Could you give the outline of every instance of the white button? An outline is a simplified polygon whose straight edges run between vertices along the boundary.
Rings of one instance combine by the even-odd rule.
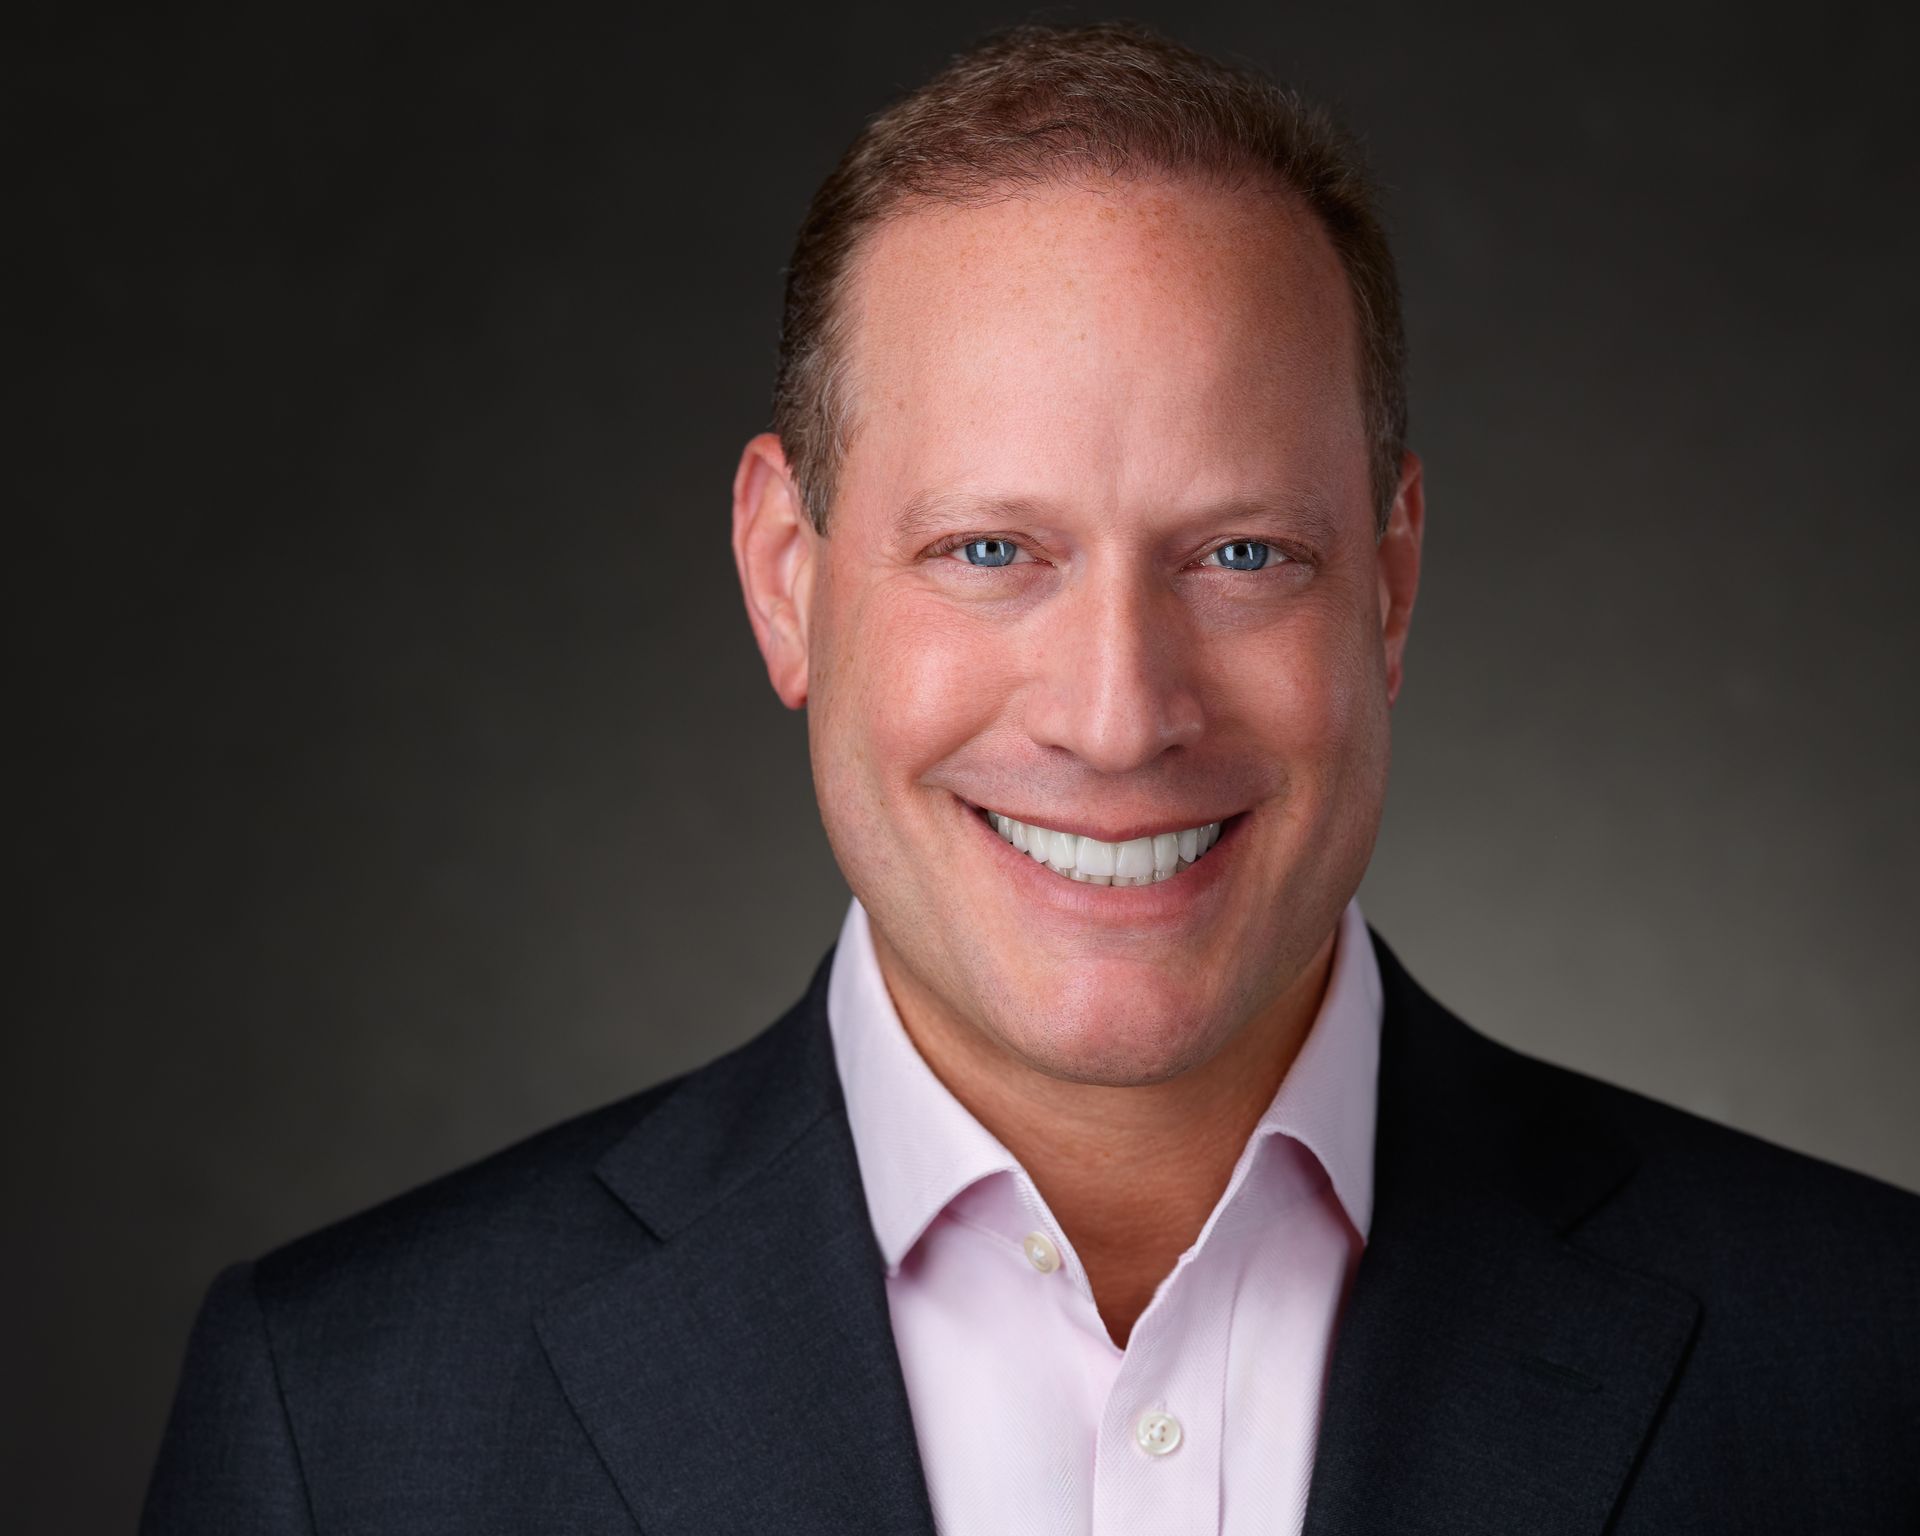
[[[1138,1420],[1136,1427],[1136,1440],[1142,1449],[1152,1456],[1164,1456],[1173,1451],[1181,1442],[1182,1430],[1178,1420],[1165,1412],[1152,1411],[1145,1414]]]
[[[1041,1273],[1050,1273],[1058,1269],[1061,1261],[1059,1253],[1054,1243],[1042,1232],[1036,1231],[1028,1234],[1022,1242],[1025,1255],[1034,1268]]]

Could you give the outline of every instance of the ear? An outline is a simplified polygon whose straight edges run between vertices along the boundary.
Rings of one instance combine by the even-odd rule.
[[[1377,551],[1379,603],[1386,668],[1387,697],[1390,705],[1397,697],[1403,678],[1403,659],[1419,578],[1424,515],[1423,466],[1418,456],[1409,450],[1402,455],[1400,478],[1387,528],[1379,540]]]
[[[806,703],[808,678],[808,625],[818,536],[807,517],[776,433],[756,435],[745,447],[733,483],[732,547],[748,615],[776,694],[789,709],[799,709]]]

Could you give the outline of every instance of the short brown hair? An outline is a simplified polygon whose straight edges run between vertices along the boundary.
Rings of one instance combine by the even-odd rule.
[[[1395,494],[1406,431],[1405,346],[1395,265],[1376,208],[1376,190],[1358,146],[1323,110],[1252,70],[1224,64],[1132,23],[1111,22],[1069,28],[1024,24],[992,35],[869,121],[819,188],[802,222],[788,269],[773,420],[812,524],[824,534],[852,427],[843,290],[862,238],[882,221],[916,204],[966,205],[1014,189],[1126,174],[1157,173],[1234,186],[1252,181],[1291,190],[1319,219],[1343,264],[1359,322],[1361,392],[1377,531],[1384,531]]]

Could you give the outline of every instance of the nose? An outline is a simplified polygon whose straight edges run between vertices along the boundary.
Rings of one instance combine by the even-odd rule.
[[[1172,747],[1193,742],[1204,728],[1204,713],[1194,677],[1193,639],[1176,596],[1148,578],[1116,568],[1088,572],[1048,605],[1048,620],[1036,637],[1035,684],[1029,691],[1025,723],[1031,738],[1041,745],[1066,749],[1099,773],[1121,774],[1140,769]]]

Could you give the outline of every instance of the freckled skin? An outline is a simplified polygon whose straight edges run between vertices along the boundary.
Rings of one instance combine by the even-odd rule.
[[[750,614],[781,698],[808,711],[816,791],[834,855],[872,918],[883,973],[915,1043],[951,1089],[1026,1162],[1093,1274],[1103,1313],[1119,1338],[1199,1226],[1318,1008],[1338,917],[1368,863],[1385,796],[1390,712],[1416,583],[1422,510],[1418,460],[1407,454],[1389,532],[1376,542],[1360,406],[1354,311],[1337,258],[1320,228],[1283,196],[1137,181],[902,215],[869,238],[852,285],[855,428],[825,538],[805,525],[776,439],[755,439],[735,480],[735,542]],[[1050,908],[1009,879],[961,799],[1054,827],[1151,824],[1165,830],[1245,811],[1216,883],[1177,920],[1146,925]],[[891,520],[927,492],[1019,499],[987,527],[957,522],[901,540]],[[928,548],[945,533],[1007,538],[1020,547],[1015,564],[983,570]],[[1234,537],[1299,554],[1254,573],[1207,565],[1207,555]],[[1317,521],[1285,509],[1303,500],[1323,509]]]

